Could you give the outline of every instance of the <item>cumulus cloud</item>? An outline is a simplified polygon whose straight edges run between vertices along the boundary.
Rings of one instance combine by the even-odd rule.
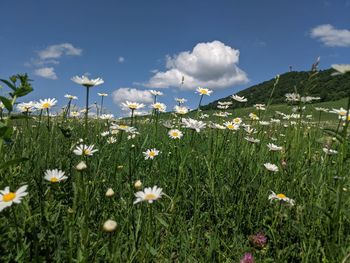
[[[313,38],[317,39],[322,42],[325,46],[334,47],[350,47],[350,30],[344,29],[338,29],[329,24],[324,24],[316,27],[311,30],[310,36]]]
[[[53,80],[57,79],[57,76],[55,72],[53,67],[44,67],[42,68],[36,69],[34,73],[35,73],[35,75],[45,78],[49,79],[53,79]]]
[[[118,63],[121,63],[125,62],[125,58],[121,56],[119,57],[118,58]]]
[[[122,103],[128,100],[129,101],[141,103],[151,103],[153,102],[153,98],[150,92],[146,90],[140,90],[133,88],[120,88],[114,91],[113,90],[112,96],[113,102],[118,105],[121,106],[121,102]]]
[[[61,44],[53,45],[49,46],[43,50],[38,52],[40,59],[44,60],[51,59],[55,59],[59,58],[63,55],[72,56],[77,56],[81,55],[82,51],[82,49],[77,48],[72,45],[73,44],[67,43],[63,43]]]
[[[199,43],[194,47],[192,51],[185,51],[173,56],[166,56],[166,71],[157,71],[144,86],[158,88],[176,87],[186,89],[193,90],[199,86],[207,87],[213,89],[217,89],[224,88],[248,82],[247,74],[237,66],[239,59],[239,51],[219,41],[212,41],[214,42]],[[182,79],[184,76],[184,81],[182,84]]]

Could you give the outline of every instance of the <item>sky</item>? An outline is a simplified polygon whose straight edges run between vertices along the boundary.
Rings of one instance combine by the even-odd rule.
[[[350,64],[350,0],[296,0],[292,1],[282,0],[200,0],[179,0],[175,1],[161,0],[136,1],[90,0],[31,1],[17,0],[2,0],[0,22],[0,78],[5,78],[18,73],[28,73],[33,82],[34,91],[21,100],[25,101],[52,98],[58,99],[58,108],[66,103],[65,94],[71,94],[79,97],[77,105],[83,106],[85,97],[85,89],[70,80],[75,75],[86,75],[91,78],[102,77],[104,84],[91,89],[90,102],[100,101],[97,92],[104,92],[109,94],[104,103],[107,112],[117,115],[124,115],[120,105],[125,100],[142,102],[149,105],[153,99],[147,90],[152,89],[160,90],[165,94],[157,100],[165,103],[170,111],[174,107],[175,97],[188,99],[188,107],[194,108],[198,105],[199,97],[194,90],[199,86],[213,90],[212,96],[203,98],[203,104],[235,93],[240,90],[270,79],[289,70],[289,65],[295,71],[308,70],[317,57],[321,56],[320,69],[327,69],[333,64]],[[184,75],[184,84],[180,83]]]

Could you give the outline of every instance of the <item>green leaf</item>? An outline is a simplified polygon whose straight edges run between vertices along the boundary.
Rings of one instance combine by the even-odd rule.
[[[1,96],[0,95],[0,99],[8,111],[11,112],[13,108],[11,100],[8,99],[8,98]]]
[[[153,247],[147,242],[146,245],[146,247],[152,255],[152,256],[156,256],[157,254],[157,250]]]
[[[3,79],[0,79],[0,81],[4,83],[10,88],[14,91],[16,91],[16,86],[7,80]]]
[[[8,129],[10,129],[8,126],[2,125],[2,127],[0,127],[0,138],[3,138],[5,135]]]
[[[18,97],[22,97],[26,95],[32,91],[33,90],[32,88],[27,86],[26,88],[26,86],[24,87],[18,88],[13,94],[13,95]]]
[[[28,158],[24,157],[20,158],[19,158],[8,161],[1,164],[0,165],[0,169],[8,168],[10,166],[18,164],[29,160]]]
[[[160,216],[156,216],[156,218],[160,223],[161,224],[166,228],[170,227],[169,226],[168,223],[166,223],[164,219],[163,220]]]

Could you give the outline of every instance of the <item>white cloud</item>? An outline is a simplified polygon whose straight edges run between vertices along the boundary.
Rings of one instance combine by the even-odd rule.
[[[49,79],[53,79],[53,80],[57,79],[57,76],[55,72],[53,67],[43,67],[45,68],[40,68],[35,70],[35,75],[45,78]]]
[[[32,67],[33,66],[38,68],[34,72],[35,75],[51,79],[57,79],[57,76],[53,67],[48,67],[48,65],[57,65],[60,63],[59,59],[63,56],[78,56],[82,54],[82,49],[76,48],[72,44],[68,43],[64,43],[60,44],[52,45],[38,52],[38,58],[31,58],[30,62],[25,63],[26,66]]]
[[[121,106],[121,103],[125,102],[126,100],[134,102],[145,103],[151,103],[153,102],[153,98],[151,94],[148,90],[140,90],[133,88],[120,88],[112,92],[112,98],[115,104]]]
[[[72,45],[73,44],[67,43],[61,43],[63,44],[52,45],[43,50],[38,52],[39,57],[43,60],[59,58],[63,55],[73,56],[77,56],[81,55],[82,51],[82,49],[77,48]]]
[[[329,24],[324,24],[316,27],[311,30],[310,36],[317,39],[323,43],[325,45],[331,47],[350,47],[350,30],[344,29],[338,29]]]
[[[215,89],[225,88],[239,84],[249,82],[245,72],[238,68],[239,56],[239,51],[219,41],[212,41],[214,42],[199,43],[194,47],[192,51],[185,51],[171,57],[169,56],[166,57],[166,71],[163,72],[159,71],[154,74],[145,86],[155,88],[159,88],[176,87],[186,89],[193,90],[199,86]],[[184,75],[184,84],[181,86],[182,78]]]
[[[125,58],[121,56],[119,57],[118,58],[118,63],[121,63],[125,62]]]

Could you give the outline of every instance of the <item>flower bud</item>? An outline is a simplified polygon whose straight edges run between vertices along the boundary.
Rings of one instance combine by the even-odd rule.
[[[75,170],[81,171],[85,170],[87,167],[86,163],[83,161],[82,161],[78,163],[75,168],[77,169]]]
[[[142,186],[142,182],[139,180],[137,180],[134,184],[135,189],[139,190],[139,188],[140,190]]]
[[[106,197],[110,197],[114,196],[115,193],[112,188],[108,188],[108,189],[105,194]]]
[[[103,230],[106,232],[111,232],[115,231],[117,227],[117,223],[113,220],[107,220],[103,225]]]

